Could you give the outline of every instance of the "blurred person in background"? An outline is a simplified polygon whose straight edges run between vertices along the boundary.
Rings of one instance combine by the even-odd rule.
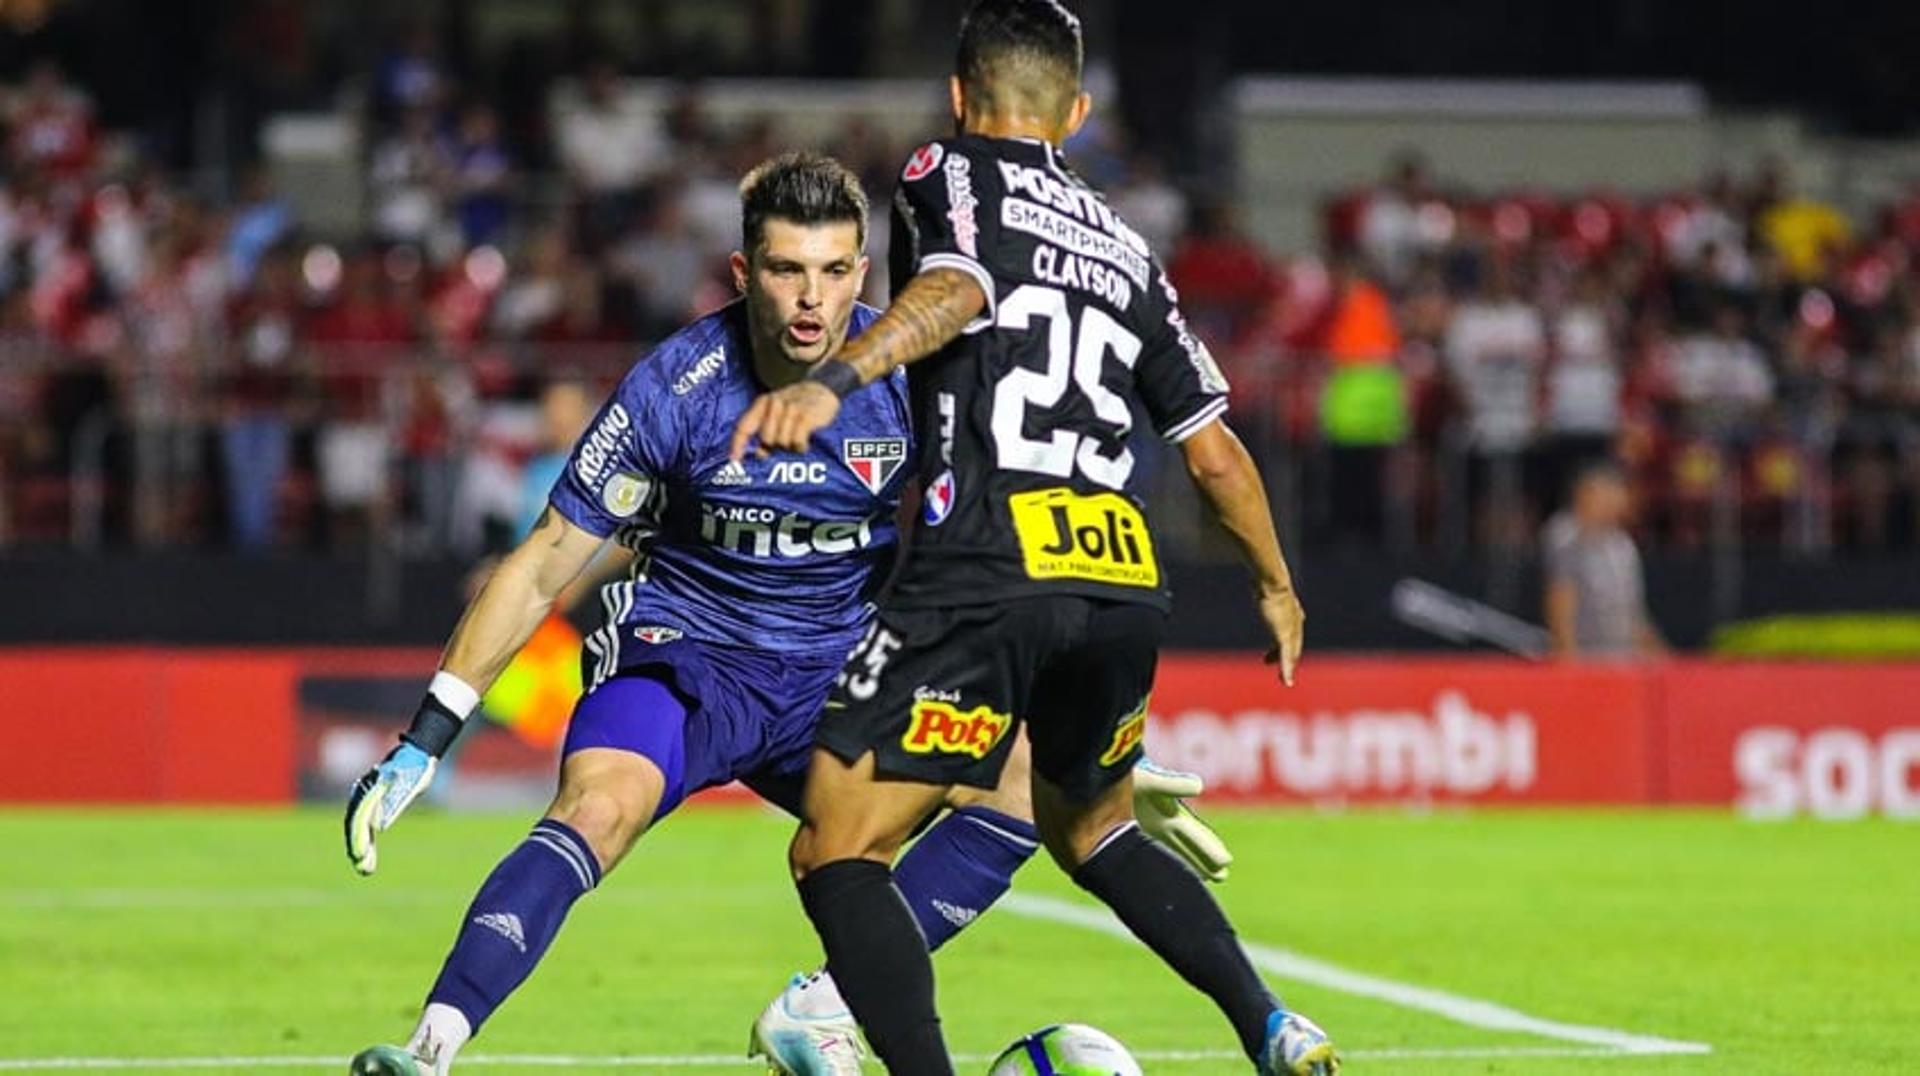
[[[1671,374],[1673,391],[1683,410],[1683,420],[1689,431],[1718,442],[1733,442],[1746,434],[1774,396],[1774,378],[1764,353],[1748,334],[1746,315],[1731,303],[1719,305],[1713,313],[1710,332],[1692,333],[1674,345]]]
[[[548,383],[539,395],[543,443],[541,449],[527,461],[522,471],[521,490],[521,512],[517,532],[523,536],[531,533],[547,505],[549,496],[564,469],[568,455],[592,419],[596,403],[584,383],[571,379],[558,379]]]
[[[28,172],[38,171],[57,183],[76,183],[84,180],[95,164],[100,149],[90,100],[82,90],[67,83],[57,63],[43,58],[32,65],[22,88],[8,100],[5,110],[10,155],[16,169]]]
[[[375,67],[371,100],[376,127],[390,126],[398,116],[410,110],[439,108],[446,97],[449,79],[436,35],[429,21],[423,19],[410,23],[403,31],[400,38],[381,58]]]
[[[1240,229],[1237,210],[1231,203],[1217,200],[1193,204],[1187,230],[1166,268],[1197,335],[1215,346],[1230,347],[1253,322],[1272,295],[1276,281],[1265,252]]]
[[[328,539],[335,546],[372,535],[387,519],[390,492],[389,471],[394,448],[389,413],[396,382],[406,375],[418,329],[408,311],[390,300],[380,253],[368,247],[348,253],[336,299],[312,317],[305,336],[319,377],[323,413],[315,444],[321,499],[327,511]]]
[[[300,367],[306,324],[292,252],[283,246],[266,252],[249,282],[229,306],[225,416],[221,433],[230,539],[241,551],[259,551],[275,542],[278,498],[288,468],[293,411],[306,374]]]
[[[1368,195],[1360,214],[1357,239],[1360,249],[1387,285],[1397,290],[1408,282],[1420,254],[1430,246],[1429,239],[1420,221],[1420,209],[1432,198],[1425,160],[1418,152],[1409,150],[1401,153],[1390,163],[1387,181]]]
[[[653,111],[634,107],[626,98],[618,70],[604,59],[591,62],[581,80],[578,103],[560,113],[553,122],[559,160],[581,204],[581,236],[592,246],[621,233],[637,211],[642,187],[669,164],[671,148],[660,120]]]
[[[1541,542],[1545,567],[1544,616],[1555,655],[1571,658],[1658,656],[1667,649],[1646,608],[1642,563],[1636,546],[1626,529],[1632,508],[1630,489],[1623,471],[1610,462],[1591,465],[1576,478],[1567,510],[1555,515],[1546,525]]]
[[[1545,448],[1542,481],[1551,498],[1571,488],[1573,479],[1589,464],[1612,455],[1620,427],[1624,381],[1619,346],[1625,315],[1623,307],[1607,289],[1605,279],[1597,268],[1589,266],[1578,272],[1570,299],[1554,316],[1551,357],[1546,372]]]
[[[1547,351],[1546,327],[1539,309],[1522,295],[1516,268],[1507,257],[1495,256],[1486,261],[1479,290],[1458,304],[1444,343],[1445,363],[1464,409],[1466,442],[1470,460],[1469,494],[1481,518],[1481,531],[1486,540],[1508,549],[1522,545],[1527,514],[1524,486],[1525,459],[1535,437],[1540,379]]]
[[[1852,227],[1846,216],[1831,204],[1796,192],[1784,164],[1777,159],[1764,163],[1753,194],[1754,226],[1769,246],[1781,256],[1790,275],[1796,280],[1811,281],[1821,274],[1833,252],[1845,248],[1852,240]]]
[[[241,196],[229,214],[226,245],[230,277],[238,287],[245,287],[252,279],[256,266],[267,252],[292,234],[297,224],[293,205],[275,190],[271,176],[264,166],[253,166],[242,179]]]
[[[474,103],[462,110],[456,132],[447,146],[446,172],[455,216],[463,241],[469,247],[494,244],[502,240],[510,222],[510,195],[513,188],[513,164],[500,133],[497,115],[490,106]]]
[[[1157,157],[1150,153],[1136,151],[1130,158],[1130,164],[1120,185],[1113,193],[1110,202],[1118,213],[1131,224],[1148,244],[1150,249],[1171,251],[1175,248],[1189,215],[1189,201],[1181,189],[1167,179]]]
[[[369,157],[367,177],[373,232],[380,241],[429,246],[447,225],[444,201],[445,169],[431,110],[420,106],[404,111],[396,128],[378,142]]]
[[[661,338],[695,312],[696,296],[701,295],[703,281],[717,274],[721,262],[711,257],[692,231],[686,213],[686,195],[679,189],[664,190],[642,227],[635,227],[609,251],[608,262],[614,275],[629,291],[634,308],[636,333],[643,339]]]
[[[1885,549],[1896,523],[1896,503],[1901,493],[1902,463],[1915,451],[1912,402],[1904,397],[1910,391],[1906,335],[1894,324],[1876,332],[1872,348],[1849,364],[1841,389],[1846,404],[1834,451],[1836,477],[1846,492],[1852,544],[1863,549]]]
[[[512,271],[493,304],[490,320],[496,333],[502,339],[517,340],[529,338],[541,327],[560,314],[565,304],[566,281],[572,270],[580,264],[565,228],[553,223],[538,228],[527,243],[523,254],[514,259]]]
[[[1333,261],[1333,294],[1318,346],[1329,366],[1320,399],[1321,434],[1328,450],[1329,511],[1333,539],[1377,542],[1383,536],[1386,462],[1391,449],[1405,441],[1410,430],[1406,384],[1397,363],[1402,344],[1394,312],[1385,292],[1362,271],[1354,257],[1340,256]]]

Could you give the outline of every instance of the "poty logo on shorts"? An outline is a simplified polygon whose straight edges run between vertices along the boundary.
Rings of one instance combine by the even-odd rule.
[[[963,154],[953,154],[947,158],[943,170],[950,207],[947,216],[952,228],[956,246],[969,257],[977,256],[977,243],[978,227],[975,212],[978,202],[971,185],[971,163]]]
[[[1012,723],[1009,715],[995,712],[985,705],[964,713],[949,703],[927,700],[917,702],[913,708],[911,721],[901,741],[904,749],[913,754],[962,754],[977,759],[983,758],[997,745]]]
[[[1125,758],[1144,738],[1148,700],[1143,698],[1137,708],[1124,718],[1116,730],[1111,742],[1098,761],[1101,766],[1109,768]]]
[[[933,171],[940,163],[944,155],[944,148],[939,143],[926,143],[913,152],[902,174],[903,181],[912,182],[922,179]]]

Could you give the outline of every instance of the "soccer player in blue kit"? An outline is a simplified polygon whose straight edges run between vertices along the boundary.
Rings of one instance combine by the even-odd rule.
[[[821,703],[871,618],[869,598],[894,558],[899,497],[913,469],[905,375],[859,397],[799,455],[728,462],[730,422],[759,392],[795,382],[878,316],[856,300],[868,265],[863,252],[868,205],[854,176],[830,157],[791,153],[759,166],[742,183],[743,246],[730,262],[742,299],[687,326],[634,366],[576,446],[536,528],[498,567],[457,624],[425,699],[397,748],[356,784],[345,821],[349,857],[363,875],[376,869],[375,839],[425,787],[481,695],[547,613],[557,595],[612,541],[633,555],[625,577],[601,589],[606,623],[584,640],[585,693],[569,722],[557,794],[546,815],[487,878],[472,901],[406,1050],[375,1048],[356,1058],[356,1071],[447,1073],[457,1052],[537,965],[574,902],[597,885],[644,832],[696,791],[735,780],[796,814]],[[960,793],[901,863],[900,880],[935,947],[995,900],[1038,845],[1021,773],[1000,791]],[[777,1073],[858,1073],[861,1053],[853,1024],[828,975],[799,976],[754,1027],[754,1044]],[[1224,874],[1225,851],[1174,797],[1199,791],[1174,781],[1161,798],[1174,844],[1203,870]]]

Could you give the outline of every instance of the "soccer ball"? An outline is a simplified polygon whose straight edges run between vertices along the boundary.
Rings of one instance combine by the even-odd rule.
[[[1008,1047],[993,1063],[988,1076],[1143,1076],[1140,1066],[1120,1043],[1102,1031],[1088,1026],[1068,1023],[1049,1026],[1025,1036]]]

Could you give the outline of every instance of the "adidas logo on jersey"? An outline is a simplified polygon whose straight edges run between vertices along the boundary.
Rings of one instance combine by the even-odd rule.
[[[521,919],[514,913],[485,913],[472,920],[475,924],[492,930],[504,937],[521,953],[525,953],[527,949]]]
[[[722,486],[744,486],[752,484],[752,479],[741,462],[729,461],[709,480],[709,485]]]

